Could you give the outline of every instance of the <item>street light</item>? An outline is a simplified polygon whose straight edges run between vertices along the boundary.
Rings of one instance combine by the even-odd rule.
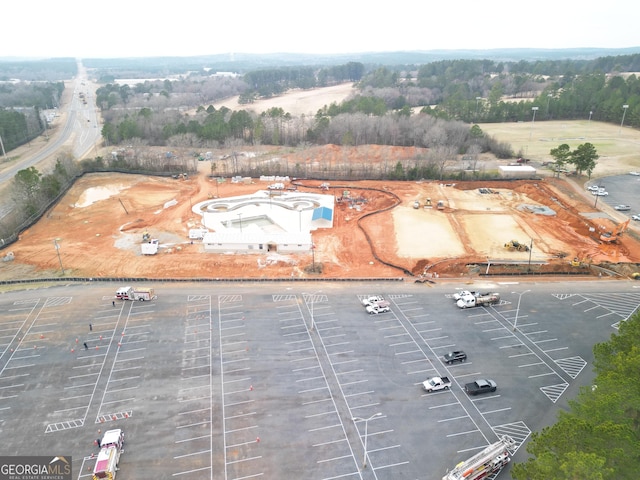
[[[540,107],[532,107],[532,110],[533,114],[531,127],[530,134],[530,139],[531,141],[532,132],[535,121],[535,117],[536,113],[539,108]]]
[[[601,188],[605,188],[603,187],[605,186],[599,185],[597,186],[598,190],[595,191],[595,196],[596,198],[594,204],[594,208],[596,208],[598,201],[600,195],[599,195]]]
[[[520,293],[516,292],[512,292],[513,294],[517,294],[519,296],[518,301],[514,323],[513,327],[513,331],[515,332],[517,328],[517,324],[520,306],[521,298],[524,294],[530,291],[531,290],[526,290]]]
[[[550,93],[548,94],[547,95],[548,98],[546,112],[547,120],[549,117],[549,112],[550,100],[553,96],[554,95]]]
[[[242,234],[242,213],[238,213],[237,215],[239,218],[240,233]]]
[[[311,319],[310,322],[310,326],[309,330],[313,331],[314,329],[314,310],[315,296],[323,291],[320,290],[310,294],[304,294],[302,295],[306,295],[305,302],[311,307],[309,307]],[[306,301],[309,300],[311,301]]]
[[[622,106],[623,110],[623,114],[621,123],[620,127],[620,131],[622,130],[626,113],[627,110],[629,106],[628,104],[625,104]]]
[[[297,208],[299,215],[299,233],[301,233],[301,216],[302,208],[303,207],[299,206]]]
[[[57,242],[57,239],[54,239],[54,246],[56,250],[60,265],[62,275],[64,275],[64,271],[59,250],[60,248]]]
[[[365,421],[364,446],[364,451],[363,464],[362,469],[367,468],[367,446],[368,426],[368,422],[376,417],[382,416],[382,413],[377,413],[366,419],[358,417],[353,417],[352,420],[354,423],[358,421]]]

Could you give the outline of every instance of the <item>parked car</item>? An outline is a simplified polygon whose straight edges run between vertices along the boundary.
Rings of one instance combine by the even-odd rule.
[[[484,393],[494,392],[497,390],[497,386],[496,382],[490,379],[479,379],[473,382],[469,383],[464,386],[464,390],[470,395],[476,395]]]
[[[364,298],[362,301],[362,305],[366,307],[367,306],[381,302],[385,301],[385,299],[380,295],[374,295]]]
[[[637,215],[632,215],[631,219],[632,218],[635,221],[640,221],[640,214],[635,214]]]
[[[451,382],[449,378],[445,376],[446,377],[434,377],[430,378],[423,382],[423,388],[428,394],[434,391],[443,390],[448,390],[451,386]]]
[[[595,185],[591,185],[587,187],[587,191],[588,190],[592,192],[597,191],[601,188],[599,186]]]
[[[368,314],[372,315],[374,314],[385,313],[390,312],[390,303],[387,301],[382,301],[380,302],[374,303],[366,306],[365,308]]]
[[[463,290],[453,294],[453,299],[456,301],[462,298],[471,296],[475,297],[484,295],[482,294],[484,293],[473,291]]]
[[[616,205],[614,208],[619,211],[628,211],[632,208],[628,205],[625,205],[621,204],[622,205]]]
[[[634,171],[629,172],[630,175],[636,176],[640,176],[640,172]]]
[[[608,192],[606,191],[598,190],[600,191],[593,192],[594,195],[599,196],[608,196]]]
[[[443,358],[444,362],[448,364],[452,364],[454,362],[465,362],[467,359],[467,354],[463,351],[453,351],[444,355]]]

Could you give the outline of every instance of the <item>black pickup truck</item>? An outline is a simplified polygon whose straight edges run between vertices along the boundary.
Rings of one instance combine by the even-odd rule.
[[[479,379],[473,382],[465,384],[464,389],[469,395],[476,395],[484,393],[493,392],[497,391],[497,386],[496,382],[490,379]]]

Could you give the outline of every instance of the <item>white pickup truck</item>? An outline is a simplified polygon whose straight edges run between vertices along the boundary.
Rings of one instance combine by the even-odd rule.
[[[362,305],[366,307],[370,305],[371,305],[386,301],[385,300],[381,295],[372,295],[374,296],[369,296],[364,298],[362,301]]]
[[[447,390],[451,387],[451,382],[448,377],[444,376],[445,377],[432,377],[423,382],[423,389],[428,393],[440,390]]]
[[[384,313],[390,312],[390,303],[387,301],[382,301],[370,304],[365,307],[367,313],[371,315],[375,314]]]

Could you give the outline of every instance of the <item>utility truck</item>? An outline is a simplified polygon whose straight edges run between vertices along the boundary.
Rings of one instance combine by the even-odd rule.
[[[499,441],[488,446],[483,450],[465,461],[461,462],[452,470],[445,475],[441,480],[478,480],[487,478],[491,475],[498,473],[510,460],[510,451],[515,448],[515,441],[510,437],[505,434]]]
[[[122,287],[117,290],[115,295],[116,299],[124,300],[145,301],[149,301],[153,300],[157,298],[153,288],[145,287],[134,287],[128,286],[126,287]]]
[[[498,293],[490,293],[492,294],[480,295],[476,296],[474,295],[464,296],[457,300],[456,305],[461,309],[473,307],[490,305],[499,303],[500,297]]]
[[[120,455],[123,453],[124,435],[121,429],[116,429],[105,432],[101,442],[101,448],[98,454],[93,471],[92,480],[115,480],[117,474]]]
[[[448,377],[444,376],[445,377],[432,377],[423,382],[423,389],[428,393],[440,390],[447,390],[451,387],[451,382]]]

